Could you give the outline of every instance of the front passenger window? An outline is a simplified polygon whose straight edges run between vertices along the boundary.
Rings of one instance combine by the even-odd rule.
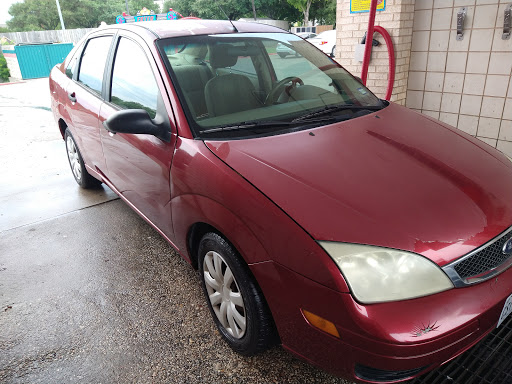
[[[103,76],[106,62],[112,39],[112,36],[104,36],[102,37],[94,38],[89,41],[82,56],[78,77],[78,81],[97,93],[101,95],[102,89]]]
[[[147,111],[151,118],[155,118],[159,94],[158,87],[150,65],[143,50],[134,42],[126,38],[121,38],[117,49],[112,76],[111,99],[112,103],[124,109],[143,109]]]

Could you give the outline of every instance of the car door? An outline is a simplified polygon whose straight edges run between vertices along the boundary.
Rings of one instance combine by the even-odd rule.
[[[109,86],[106,93],[106,99],[100,110],[101,139],[108,172],[107,177],[114,188],[131,204],[171,240],[173,236],[170,203],[170,169],[176,140],[175,129],[172,129],[170,142],[166,142],[154,136],[146,134],[137,134],[111,133],[104,127],[103,122],[116,112],[123,109],[145,109],[155,122],[165,123],[170,131],[172,112],[162,97],[163,83],[152,55],[142,39],[132,36],[121,35],[116,39],[111,71],[109,71]]]
[[[85,163],[97,170],[104,171],[105,165],[101,143],[98,119],[100,108],[103,102],[102,96],[105,67],[113,39],[112,33],[106,35],[94,36],[87,41],[84,48],[80,53],[75,55],[70,63],[69,69],[73,80],[69,82],[66,91],[67,95],[66,108],[70,119],[68,123]],[[77,61],[76,65],[73,59]]]

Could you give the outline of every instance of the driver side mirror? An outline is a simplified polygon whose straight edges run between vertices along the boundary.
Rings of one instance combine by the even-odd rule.
[[[155,124],[153,120],[150,117],[147,111],[142,109],[128,109],[116,112],[109,117],[103,124],[108,131],[115,133],[142,134],[147,134],[152,135],[166,142],[170,142],[171,135],[165,124]]]

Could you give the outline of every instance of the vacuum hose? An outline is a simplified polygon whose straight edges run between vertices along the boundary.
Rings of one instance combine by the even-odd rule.
[[[361,78],[364,85],[366,85],[370,58],[371,57],[372,41],[374,32],[381,34],[385,41],[387,46],[389,62],[389,69],[387,93],[386,94],[385,99],[389,101],[392,93],[395,74],[395,60],[394,49],[391,37],[387,31],[382,27],[374,25],[375,21],[377,2],[377,0],[372,0],[370,8],[367,36],[365,47],[364,57]],[[371,42],[368,44],[368,39]]]

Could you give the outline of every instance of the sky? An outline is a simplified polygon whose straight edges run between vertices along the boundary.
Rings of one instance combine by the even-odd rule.
[[[19,0],[0,0],[0,24],[5,24],[7,20],[9,20],[11,17],[8,12],[9,7],[14,3],[21,1]]]

